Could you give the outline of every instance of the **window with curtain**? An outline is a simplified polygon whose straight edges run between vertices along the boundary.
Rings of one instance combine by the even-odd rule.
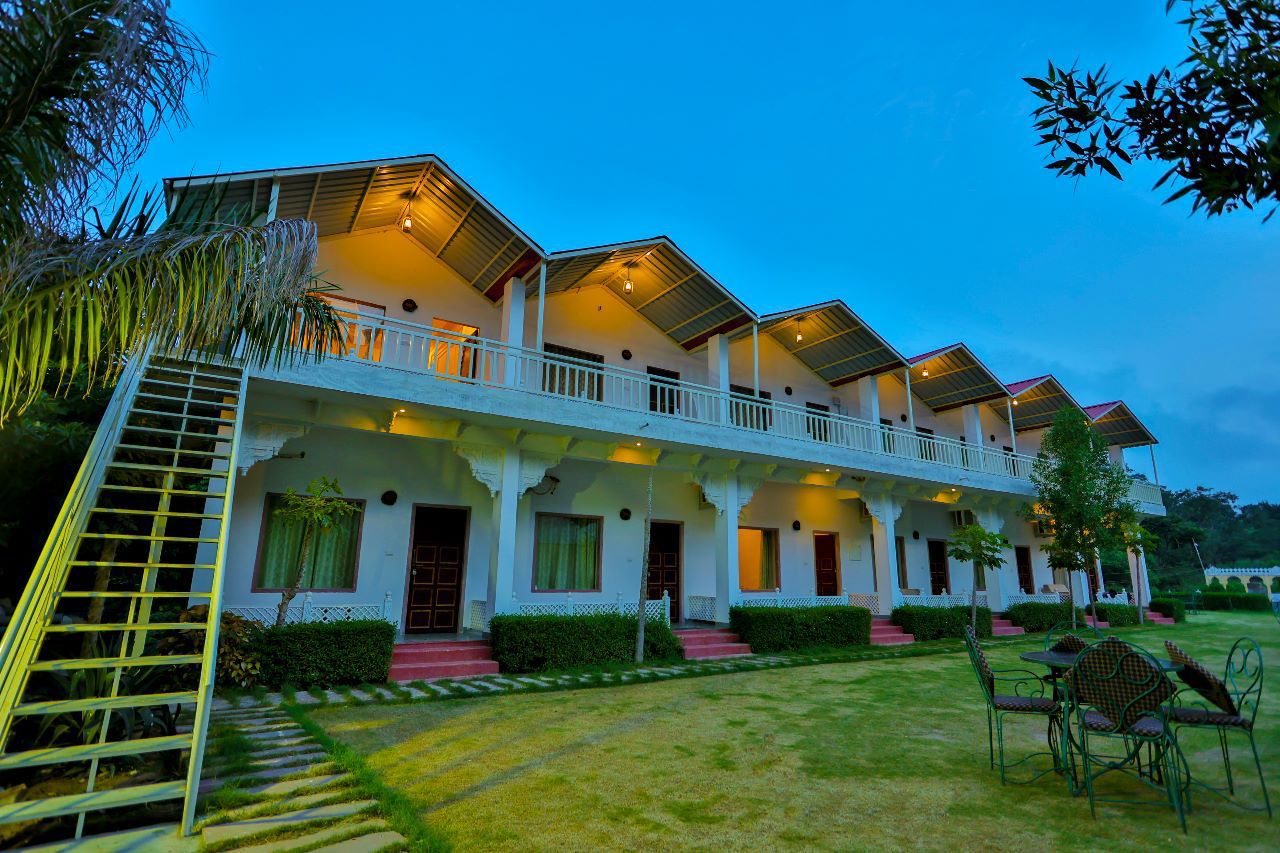
[[[597,517],[545,514],[539,513],[536,518],[534,580],[534,591],[563,591],[596,590],[600,588],[600,564],[602,519]]]
[[[300,589],[354,591],[360,527],[364,512],[353,512],[336,520],[334,526],[323,532],[319,530],[313,535],[311,557],[301,579]],[[303,537],[302,524],[284,522],[274,511],[280,504],[283,495],[271,493],[267,497],[256,588],[264,590],[281,590],[289,585],[297,565]],[[350,503],[363,506],[363,501],[354,500]]]
[[[738,534],[739,556],[739,576],[740,588],[744,591],[773,591],[781,586],[778,563],[778,538],[776,529],[739,528]]]

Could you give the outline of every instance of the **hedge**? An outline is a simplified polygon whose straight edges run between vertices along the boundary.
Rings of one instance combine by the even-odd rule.
[[[1172,619],[1176,622],[1184,622],[1186,617],[1186,606],[1184,602],[1178,599],[1161,597],[1152,599],[1149,605],[1150,610]]]
[[[625,663],[634,661],[637,626],[636,618],[616,614],[568,615],[498,615],[493,617],[490,625],[492,656],[503,672],[519,673],[566,669],[609,663]],[[645,661],[683,658],[681,646],[666,621],[649,619],[645,624]]]
[[[754,607],[739,606],[730,608],[730,628],[757,653],[765,653],[812,647],[832,647],[870,644],[871,613],[867,608],[842,606],[817,606],[796,608]]]
[[[329,623],[305,623],[270,627],[263,630],[254,647],[260,664],[260,682],[273,689],[288,684],[301,689],[315,687],[327,688],[337,685],[379,684],[387,681],[397,626],[382,620],[358,620]]]
[[[1098,603],[1096,607],[1098,619],[1107,623],[1112,627],[1138,625],[1138,614],[1136,606],[1116,604],[1104,604]]]
[[[1004,616],[1015,625],[1022,627],[1027,632],[1043,632],[1060,623],[1070,623],[1072,619],[1071,602],[1052,603],[1044,602],[1024,602],[1009,607]],[[1084,610],[1077,610],[1077,621],[1083,623],[1085,618]]]
[[[971,605],[962,605],[942,608],[910,605],[894,607],[890,619],[892,623],[901,627],[905,632],[913,635],[916,641],[964,636],[964,628],[970,624]],[[989,608],[979,606],[977,614],[977,634],[981,639],[992,635],[992,615]]]
[[[1270,596],[1264,593],[1248,593],[1214,592],[1210,591],[1203,594],[1201,605],[1202,609],[1209,610],[1231,610],[1270,611],[1272,607]]]

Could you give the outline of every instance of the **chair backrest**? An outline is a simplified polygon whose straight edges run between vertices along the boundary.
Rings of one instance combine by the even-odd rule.
[[[1256,718],[1263,687],[1263,661],[1261,648],[1253,639],[1246,637],[1236,641],[1229,654],[1224,679],[1237,707],[1237,714],[1252,721]]]
[[[978,679],[988,701],[991,701],[994,695],[994,674],[989,665],[974,633],[972,626],[966,626],[964,636],[965,642],[975,674]]]
[[[1110,722],[1112,731],[1127,733],[1138,720],[1155,712],[1175,694],[1175,688],[1148,653],[1115,637],[1109,637],[1084,648],[1064,677],[1083,724],[1086,713],[1091,710],[1098,712]],[[1096,720],[1090,728],[1098,730]]]
[[[1239,713],[1236,701],[1224,680],[1219,678],[1185,652],[1177,645],[1171,641],[1166,640],[1165,645],[1171,661],[1182,666],[1178,673],[1178,678],[1199,695],[1225,713],[1235,715]]]
[[[1102,640],[1105,636],[1095,627],[1082,621],[1073,627],[1070,622],[1059,623],[1050,628],[1045,637],[1044,646],[1045,650],[1079,653],[1085,646]]]

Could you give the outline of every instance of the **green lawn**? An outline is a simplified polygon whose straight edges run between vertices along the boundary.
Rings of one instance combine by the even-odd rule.
[[[986,727],[977,683],[963,653],[895,660],[806,666],[610,688],[397,705],[321,708],[307,713],[407,799],[422,821],[461,850],[511,848],[681,847],[966,848],[1147,848],[1167,842],[1184,843],[1171,809],[1100,805],[1096,823],[1084,798],[1072,799],[1054,774],[1028,786],[1001,786],[996,772],[987,769]],[[1154,651],[1168,636],[1219,672],[1232,640],[1247,633],[1264,645],[1270,676],[1259,717],[1259,744],[1274,802],[1280,800],[1280,628],[1269,614],[1209,614],[1171,628],[1129,629],[1124,635]],[[1201,796],[1188,820],[1193,847],[1280,850],[1280,822]],[[1186,745],[1194,773],[1221,778],[1215,735],[1206,734]],[[1034,749],[1044,730],[1039,719],[1007,724],[1006,737],[1012,748]],[[1244,741],[1233,753],[1240,796],[1261,802]],[[1023,666],[1016,656],[1038,640],[994,647],[990,656],[995,667]]]

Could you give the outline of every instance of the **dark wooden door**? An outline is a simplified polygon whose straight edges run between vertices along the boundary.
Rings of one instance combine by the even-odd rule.
[[[937,595],[945,593],[950,589],[949,572],[946,541],[940,540],[931,540],[927,541],[929,568],[932,594]]]
[[[815,589],[817,595],[830,596],[838,595],[840,587],[837,536],[833,533],[814,533],[815,571]]]
[[[1027,546],[1015,546],[1015,557],[1019,587],[1024,593],[1035,593],[1035,586],[1033,573],[1031,549]]]
[[[458,631],[469,511],[463,508],[415,506],[411,544],[409,585],[405,633],[450,633]]]
[[[680,605],[681,601],[680,588],[681,571],[682,527],[676,522],[651,522],[648,561],[648,578],[647,597],[652,600],[661,600],[664,590],[670,598],[671,618],[672,623],[679,623],[681,616]]]
[[[650,411],[666,414],[679,414],[679,393],[676,384],[679,380],[680,376],[679,372],[657,367],[650,366],[646,369],[650,378],[649,395],[649,405]]]

